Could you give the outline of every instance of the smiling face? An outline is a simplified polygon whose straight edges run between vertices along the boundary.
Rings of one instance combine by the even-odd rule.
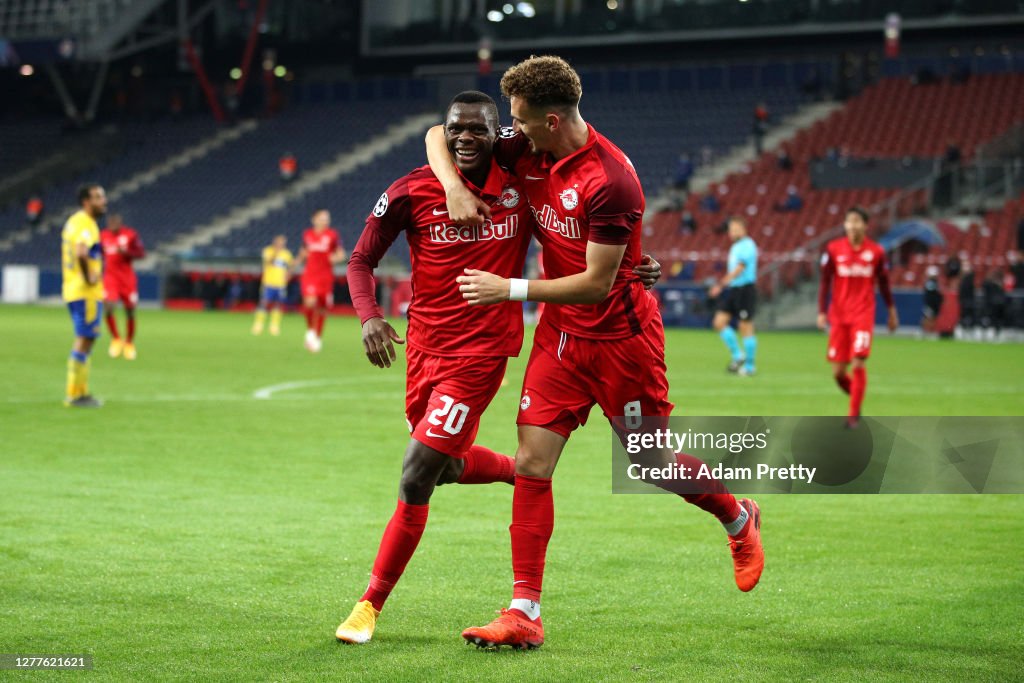
[[[494,144],[497,134],[498,123],[493,107],[480,103],[455,103],[449,109],[444,129],[447,145],[457,167],[466,177],[476,182],[482,177],[485,180],[490,167]]]
[[[554,141],[550,121],[553,116],[545,113],[542,109],[531,107],[522,97],[514,96],[510,98],[511,104],[511,113],[514,129],[526,136],[530,143],[532,151],[536,154],[552,150]]]

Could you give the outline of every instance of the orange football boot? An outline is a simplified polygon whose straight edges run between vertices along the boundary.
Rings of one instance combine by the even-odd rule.
[[[469,643],[474,644],[481,648],[495,648],[505,645],[522,650],[539,648],[544,642],[543,626],[539,617],[535,622],[508,609],[501,609],[499,617],[486,626],[466,628],[461,635]]]
[[[740,504],[747,511],[749,518],[746,527],[746,534],[740,538],[730,537],[729,544],[733,556],[735,580],[739,590],[746,592],[751,591],[758,583],[764,567],[764,553],[759,530],[760,526],[760,512],[759,507],[755,501],[748,499],[741,499]]]

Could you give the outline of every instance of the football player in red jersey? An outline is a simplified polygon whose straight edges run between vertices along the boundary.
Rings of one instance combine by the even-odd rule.
[[[419,168],[394,182],[378,200],[350,260],[348,276],[352,298],[363,325],[363,346],[370,363],[385,369],[396,359],[394,344],[406,343],[386,320],[377,303],[372,272],[393,241],[404,231],[410,248],[414,296],[408,310],[408,331],[406,413],[411,436],[404,460],[397,507],[385,530],[366,592],[335,633],[341,642],[364,643],[371,639],[379,613],[416,548],[426,524],[429,501],[436,485],[447,483],[477,484],[514,481],[514,460],[473,443],[481,416],[502,382],[508,357],[519,354],[523,337],[522,305],[514,301],[491,307],[469,307],[451,283],[473,262],[512,277],[521,275],[534,224],[521,182],[493,161],[492,149],[498,132],[498,110],[492,98],[475,90],[457,94],[448,108],[444,130],[447,151],[472,192],[488,206],[492,217],[480,226],[463,226],[448,218],[444,190],[428,167]],[[647,283],[653,285],[660,273],[657,262],[645,269]]]
[[[863,208],[853,207],[847,211],[844,222],[845,236],[829,242],[822,257],[817,326],[823,330],[830,325],[827,357],[833,368],[833,375],[840,388],[850,396],[847,427],[857,427],[867,384],[866,361],[870,354],[874,328],[876,302],[875,295],[875,282],[888,309],[887,326],[893,332],[899,323],[891,291],[885,252],[880,245],[866,236],[869,215]]]
[[[494,148],[497,162],[512,166],[522,181],[537,223],[546,280],[522,280],[472,268],[457,280],[468,303],[502,305],[509,300],[528,300],[549,303],[538,325],[524,381],[520,410],[511,532],[514,583],[511,606],[488,626],[466,629],[462,637],[481,646],[537,647],[545,642],[539,604],[545,557],[554,522],[551,477],[569,435],[586,420],[592,406],[598,404],[618,434],[637,425],[642,417],[660,420],[671,414],[664,356],[664,333],[656,301],[631,272],[641,259],[641,225],[645,198],[629,158],[581,118],[578,107],[582,91],[577,73],[558,57],[533,57],[509,69],[501,80],[502,93],[509,99],[516,131],[505,132]],[[684,488],[671,481],[658,484],[716,516],[725,528],[732,545],[736,583],[745,592],[757,585],[763,566],[758,507],[751,500],[737,501],[718,480],[703,479]],[[480,222],[490,209],[467,191],[440,144],[442,131],[437,126],[428,133],[428,159],[447,192],[450,216],[459,223]],[[695,473],[703,463],[690,455],[661,452],[652,457],[672,459]]]
[[[311,215],[312,226],[304,231],[302,238],[302,244],[296,263],[305,263],[305,268],[300,280],[301,291],[307,324],[305,347],[312,352],[319,352],[322,347],[322,334],[327,311],[333,304],[334,264],[344,261],[346,254],[336,230],[330,226],[331,214],[325,209],[318,209]]]
[[[132,228],[124,225],[121,215],[114,213],[108,217],[107,226],[100,234],[104,257],[104,287],[106,294],[106,322],[112,338],[108,351],[111,358],[122,356],[129,361],[137,358],[137,351],[134,342],[136,327],[135,310],[138,302],[137,277],[132,264],[134,260],[143,258],[145,254],[144,246],[137,232]],[[126,321],[126,334],[124,339],[120,338],[115,315],[118,302],[124,307]]]

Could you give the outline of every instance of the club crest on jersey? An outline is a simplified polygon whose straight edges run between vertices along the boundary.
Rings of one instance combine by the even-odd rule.
[[[567,210],[573,210],[578,206],[579,200],[578,194],[575,189],[569,188],[560,193],[559,197],[563,206]]]
[[[386,213],[389,203],[389,199],[387,194],[385,191],[379,198],[374,207],[372,212],[373,216],[380,218]]]
[[[864,251],[862,254],[862,259],[866,261],[872,261],[873,259],[873,252],[869,251]]]
[[[499,137],[506,139],[514,137],[517,133],[513,127],[501,127],[499,131]]]
[[[503,206],[510,209],[518,206],[520,199],[520,194],[514,189],[510,187],[504,188],[498,201]]]
[[[531,403],[531,399],[530,399],[529,395],[524,394],[521,400],[520,407],[522,411],[526,410],[530,407]]]

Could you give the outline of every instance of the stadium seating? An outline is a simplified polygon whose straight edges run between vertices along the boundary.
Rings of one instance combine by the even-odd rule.
[[[964,261],[970,261],[978,283],[994,270],[1006,270],[1008,253],[1016,249],[1016,231],[1018,222],[1024,219],[1024,193],[1008,202],[1000,209],[986,213],[981,220],[939,220],[936,224],[946,241],[945,247],[936,247],[910,254],[904,262],[894,267],[892,275],[894,284],[905,287],[918,287],[923,285],[926,276],[925,271],[930,266],[943,266],[949,258],[955,256]]]
[[[832,116],[801,132],[784,145],[795,165],[791,171],[780,170],[773,155],[765,154],[747,169],[731,175],[714,188],[722,209],[713,215],[699,211],[700,197],[690,196],[686,207],[696,218],[699,230],[693,235],[681,234],[679,211],[660,213],[650,221],[646,245],[667,262],[696,261],[694,280],[705,278],[724,257],[729,245],[725,235],[711,233],[730,213],[748,217],[752,235],[762,248],[763,262],[794,259],[794,251],[840,225],[843,209],[854,204],[872,207],[896,196],[900,189],[813,189],[808,171],[808,161],[825,156],[829,148],[846,150],[851,156],[900,157],[904,156],[939,157],[953,140],[969,161],[979,145],[1009,128],[1024,113],[1024,74],[975,76],[962,84],[943,83],[919,87],[904,79],[887,79],[870,87]],[[896,215],[910,215],[926,208],[924,190],[904,195]],[[795,186],[804,202],[801,211],[779,212],[773,207],[783,200],[788,186]],[[817,253],[796,254],[796,260],[813,261]],[[876,231],[885,226],[875,224]]]
[[[294,250],[298,248],[301,231],[308,227],[311,214],[318,208],[328,208],[332,213],[333,222],[346,249],[351,250],[363,229],[365,220],[379,197],[395,179],[426,163],[422,138],[415,138],[395,147],[387,154],[343,177],[339,180],[286,205],[251,223],[245,228],[215,240],[201,251],[207,257],[253,257],[278,234],[286,234]],[[408,264],[407,247],[401,238],[390,254]]]
[[[138,228],[150,247],[169,241],[182,232],[188,232],[254,197],[261,196],[281,186],[277,163],[283,153],[292,152],[298,160],[300,171],[313,169],[382,129],[380,107],[373,103],[296,107],[278,118],[262,122],[256,130],[216,149],[206,155],[125,197],[110,208],[124,214],[126,222]],[[145,134],[145,163],[140,165],[141,158],[129,155],[98,169],[90,176],[110,186],[148,164],[155,163],[185,146],[191,137],[180,135],[175,123],[137,131]],[[51,235],[42,235],[2,256],[6,262],[51,264],[56,256]],[[65,205],[73,195],[73,184],[50,192],[45,198],[50,205]],[[211,123],[203,129],[212,130]]]
[[[44,189],[39,193],[50,214],[75,204],[75,192],[78,184],[89,181],[101,182],[109,189],[117,183],[155,165],[216,131],[216,124],[206,116],[175,122],[168,121],[148,123],[134,122],[118,124],[118,130],[124,147],[122,153],[109,162],[81,174],[72,180]],[[53,260],[52,238],[47,237],[26,243],[10,253],[0,253],[0,260],[7,262],[45,263]],[[0,236],[23,226],[24,206],[15,204],[0,212]],[[40,131],[42,140],[53,140],[58,147],[60,139],[52,132],[61,128],[55,121],[42,126],[47,132]],[[12,138],[17,139],[16,132],[21,126],[12,129]],[[111,208],[115,210],[122,210],[120,206]]]

